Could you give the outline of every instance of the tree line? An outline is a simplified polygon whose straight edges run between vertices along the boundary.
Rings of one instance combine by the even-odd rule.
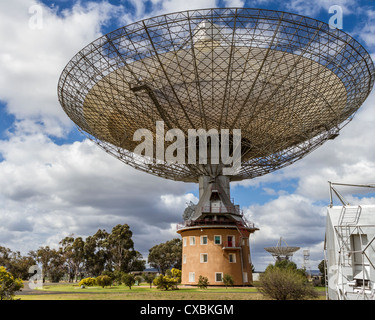
[[[127,224],[119,224],[114,227],[110,233],[100,229],[93,235],[89,236],[85,239],[81,237],[68,236],[60,241],[58,249],[54,249],[47,246],[43,246],[29,252],[26,256],[22,256],[20,252],[14,252],[7,248],[0,246],[0,266],[2,266],[16,278],[26,280],[30,278],[29,270],[31,266],[39,265],[43,272],[43,283],[48,277],[48,281],[57,282],[66,277],[69,282],[77,281],[85,277],[97,277],[106,272],[118,272],[129,273],[133,271],[144,271],[146,267],[146,262],[141,253],[134,249],[134,243],[132,239],[132,232]],[[156,245],[149,249],[148,263],[153,267],[163,274],[172,267],[181,269],[182,241],[178,238]]]

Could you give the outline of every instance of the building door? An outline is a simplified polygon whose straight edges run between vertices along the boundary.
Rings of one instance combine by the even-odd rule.
[[[231,236],[229,236],[227,237],[228,243],[228,247],[233,247],[234,245],[234,239],[233,238],[235,237]]]

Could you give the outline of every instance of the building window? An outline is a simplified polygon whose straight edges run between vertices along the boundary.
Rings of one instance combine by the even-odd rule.
[[[190,236],[190,245],[195,245],[195,236]]]
[[[207,263],[208,261],[208,254],[206,253],[201,253],[200,256],[200,262],[203,263]]]
[[[189,272],[189,282],[195,282],[195,272]]]
[[[183,255],[183,263],[186,264],[186,255]]]
[[[208,238],[205,234],[205,236],[201,236],[200,239],[200,244],[203,245],[207,245],[208,243]]]
[[[229,256],[229,262],[232,263],[236,263],[236,254],[234,253],[230,253]]]
[[[187,246],[187,239],[185,236],[183,239],[183,245],[184,247]]]
[[[219,244],[220,246],[221,242],[221,235],[215,235],[214,238],[214,244]]]
[[[223,282],[223,273],[221,272],[216,272],[215,275],[215,282]]]

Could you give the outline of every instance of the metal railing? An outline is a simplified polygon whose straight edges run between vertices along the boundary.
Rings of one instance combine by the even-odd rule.
[[[255,227],[254,223],[251,223],[247,221],[243,221],[241,222],[227,219],[223,220],[209,220],[202,219],[198,220],[188,220],[183,223],[181,223],[177,224],[176,228],[178,230],[189,227],[210,226],[219,226],[230,225],[236,227],[253,229]]]
[[[203,206],[201,210],[201,213],[229,213],[241,215],[241,212],[239,208],[234,205],[232,206],[227,206],[221,205],[217,207],[216,206],[208,205],[207,206]]]
[[[241,247],[241,241],[239,240],[235,240],[237,241],[224,241],[222,242],[222,246],[223,250],[225,248],[231,248],[236,249]]]

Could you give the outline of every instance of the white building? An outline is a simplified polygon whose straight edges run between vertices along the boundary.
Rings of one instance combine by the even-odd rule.
[[[324,250],[325,248],[327,297],[331,300],[375,300],[375,205],[364,205],[360,206],[345,205],[341,206],[330,206],[327,213],[326,232]]]

